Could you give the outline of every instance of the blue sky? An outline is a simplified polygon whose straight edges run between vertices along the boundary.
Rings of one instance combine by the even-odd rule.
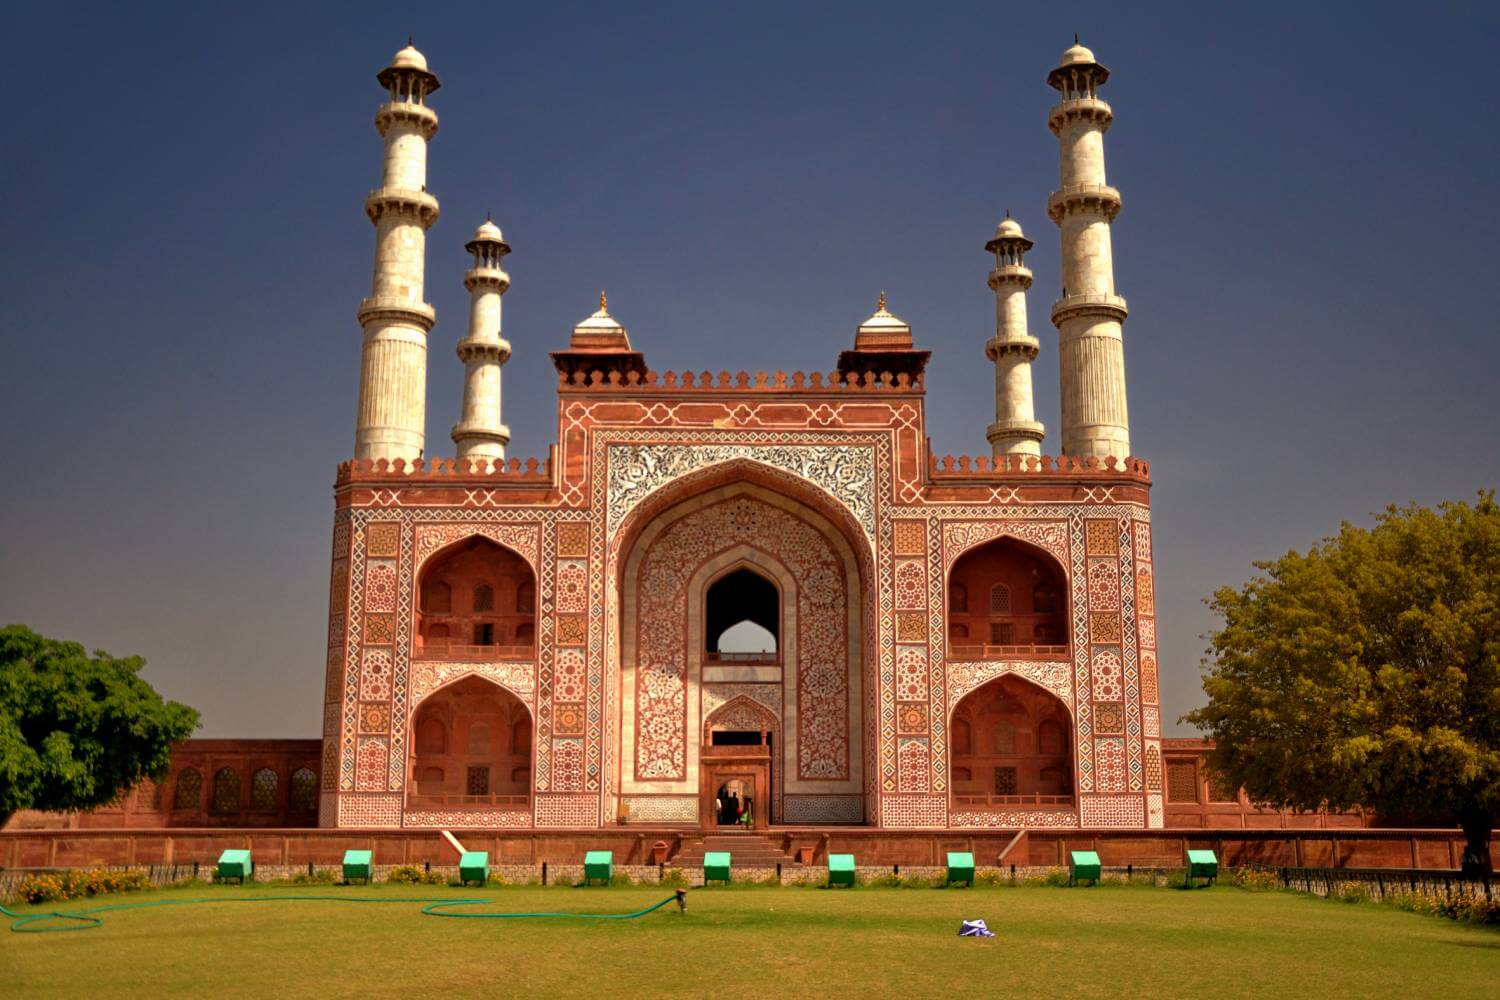
[[[1045,76],[1077,30],[1112,71],[1108,171],[1126,204],[1115,228],[1116,284],[1132,305],[1125,331],[1134,452],[1152,461],[1166,715],[1196,706],[1208,592],[1248,577],[1251,561],[1301,547],[1390,503],[1465,498],[1500,481],[1500,338],[1494,303],[1496,88],[1484,60],[1500,39],[1495,5],[862,4],[442,6],[167,6],[6,5],[0,16],[13,85],[0,168],[5,391],[0,398],[0,619],[148,660],[147,679],[203,711],[205,736],[314,736],[319,729],[333,468],[351,452],[359,353],[355,306],[368,291],[373,232],[360,207],[380,168],[375,73],[411,33],[443,79],[428,182],[444,209],[429,237],[428,296],[439,312],[429,362],[429,448],[445,454],[462,384],[453,345],[464,331],[463,242],[489,211],[510,240],[505,414],[517,456],[543,455],[556,430],[548,356],[607,287],[612,308],[655,368],[828,370],[881,289],[934,357],[927,382],[929,427],[937,452],[984,452],[993,376],[982,349],[994,326],[983,243],[1008,208],[1034,240],[1037,410],[1058,445],[1056,338],[1045,316],[1058,284],[1056,231],[1042,210],[1058,179]]]

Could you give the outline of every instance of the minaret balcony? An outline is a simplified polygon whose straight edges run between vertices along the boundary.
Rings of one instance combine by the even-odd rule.
[[[1036,338],[1027,335],[1023,336],[996,337],[989,340],[985,346],[986,356],[992,361],[997,360],[1000,356],[1008,354],[1018,354],[1023,356],[1028,360],[1033,360],[1039,355],[1040,341]]]
[[[1086,316],[1097,316],[1123,323],[1129,314],[1125,298],[1112,294],[1100,293],[1098,294],[1080,294],[1066,296],[1054,302],[1051,311],[1051,320],[1054,326],[1060,327],[1066,320]]]
[[[1120,192],[1112,186],[1101,184],[1074,184],[1065,186],[1051,195],[1048,200],[1047,213],[1054,223],[1060,224],[1063,218],[1076,212],[1096,212],[1104,215],[1108,221],[1112,222],[1120,210],[1122,202]]]
[[[399,125],[414,128],[422,133],[424,139],[430,140],[438,129],[438,117],[435,111],[423,104],[409,101],[394,101],[382,105],[376,112],[375,125],[383,137],[391,127]]]
[[[376,223],[388,212],[414,215],[426,229],[438,219],[439,205],[437,199],[426,191],[392,187],[383,187],[371,191],[365,202],[365,212],[372,222]]]
[[[475,359],[502,364],[510,358],[512,351],[512,345],[504,339],[492,340],[479,340],[466,338],[458,343],[456,351],[460,360],[466,363]]]
[[[435,308],[425,303],[384,297],[375,297],[362,300],[358,312],[358,321],[362,327],[376,321],[413,326],[427,333],[432,329],[436,320]]]
[[[1079,98],[1059,102],[1049,112],[1048,127],[1055,135],[1059,135],[1066,126],[1076,121],[1083,121],[1095,125],[1102,131],[1107,130],[1112,122],[1112,109],[1108,103],[1098,98]]]
[[[450,436],[456,444],[464,441],[487,442],[503,447],[509,443],[511,436],[509,427],[503,424],[495,425],[481,425],[459,422],[452,426]]]
[[[475,288],[482,287],[490,288],[503,293],[510,286],[510,276],[501,268],[474,267],[465,272],[464,283],[465,288],[472,292]]]
[[[1040,442],[1045,438],[1045,427],[1040,421],[1015,418],[1009,418],[992,423],[987,429],[986,438],[993,445],[997,440],[1014,439],[1025,439]]]
[[[1018,286],[1023,289],[1029,288],[1033,280],[1033,272],[1023,265],[1007,264],[992,269],[987,280],[988,286],[993,290],[998,290],[1002,285],[1009,284]]]

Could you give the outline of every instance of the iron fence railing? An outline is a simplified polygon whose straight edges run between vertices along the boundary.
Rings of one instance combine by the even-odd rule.
[[[1374,900],[1382,900],[1392,895],[1416,895],[1437,899],[1449,899],[1464,893],[1492,898],[1500,889],[1494,885],[1494,877],[1467,876],[1455,870],[1441,869],[1289,867],[1252,863],[1243,867],[1275,873],[1283,887],[1323,896],[1337,894],[1343,884],[1357,883],[1363,886]]]

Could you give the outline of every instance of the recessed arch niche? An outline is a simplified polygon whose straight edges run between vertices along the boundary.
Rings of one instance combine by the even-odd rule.
[[[459,540],[432,555],[422,565],[417,579],[413,656],[422,659],[530,659],[534,657],[535,632],[535,576],[530,564],[516,552],[488,538],[476,535]]]

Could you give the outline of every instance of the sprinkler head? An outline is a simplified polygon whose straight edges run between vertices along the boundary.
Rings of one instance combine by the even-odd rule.
[[[686,891],[682,889],[678,889],[676,892],[676,901],[681,912],[686,912]]]

